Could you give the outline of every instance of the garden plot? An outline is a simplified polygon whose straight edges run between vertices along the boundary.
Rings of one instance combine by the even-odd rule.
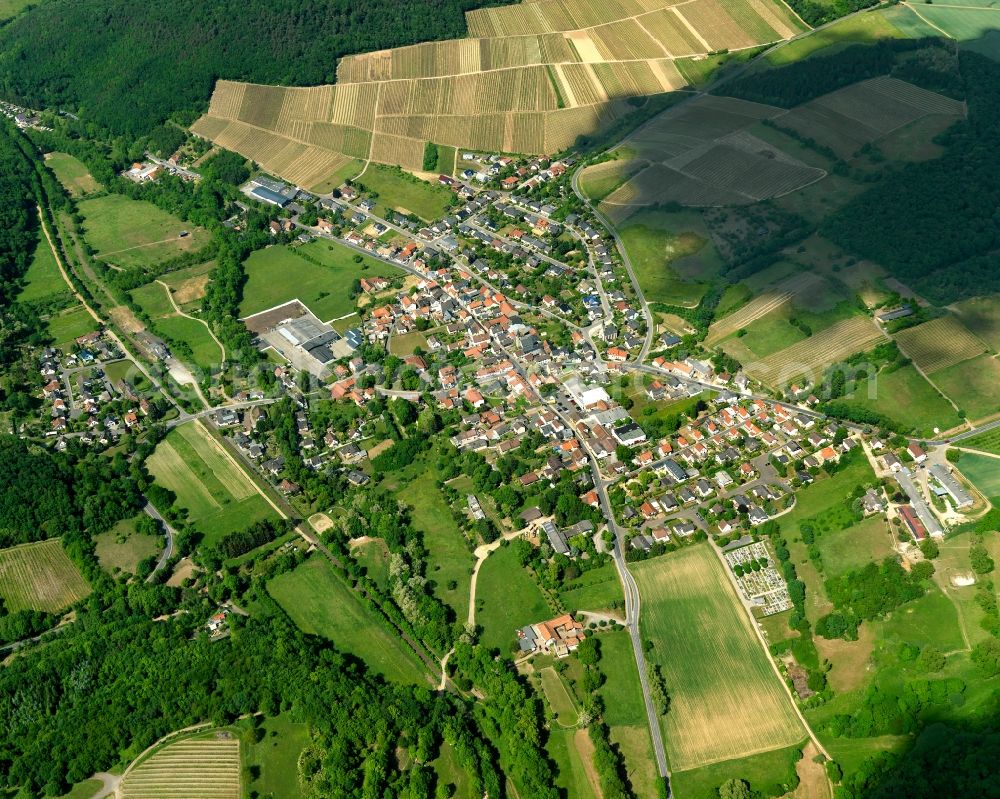
[[[791,608],[792,604],[784,578],[776,569],[764,542],[755,542],[747,546],[724,552],[725,560],[733,572],[744,597],[762,610],[764,616],[782,612]]]
[[[907,356],[912,359],[915,365],[926,373],[930,373],[944,369],[975,357],[986,351],[986,347],[981,340],[974,335],[954,316],[948,315],[899,332],[895,337],[900,347]]]
[[[818,380],[827,367],[856,353],[864,351],[883,339],[884,335],[872,320],[866,317],[856,316],[839,322],[797,343],[746,367],[747,374],[771,387],[779,387],[803,377],[811,381]]]

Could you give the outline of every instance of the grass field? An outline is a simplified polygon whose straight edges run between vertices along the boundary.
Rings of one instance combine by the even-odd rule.
[[[397,493],[399,501],[412,506],[412,520],[415,527],[423,532],[425,546],[429,553],[429,568],[427,577],[436,583],[434,593],[454,610],[458,621],[467,619],[471,574],[474,561],[466,543],[465,535],[455,522],[444,498],[435,485],[436,477],[430,468]],[[448,588],[452,580],[456,584],[456,588]]]
[[[141,534],[135,530],[135,519],[127,519],[119,522],[110,530],[95,537],[96,553],[102,567],[111,573],[116,569],[134,574],[138,565],[143,559],[158,554],[162,548],[161,539],[157,536]]]
[[[41,236],[33,254],[32,260],[24,277],[24,287],[18,296],[18,300],[24,302],[32,302],[49,299],[56,296],[69,294],[69,289],[62,277],[52,251],[44,237]]]
[[[1000,384],[1000,363],[992,356],[985,354],[933,373],[931,377],[934,383],[964,411],[970,420],[977,420],[991,415],[1000,411],[1000,399],[997,395],[996,387]]]
[[[243,747],[243,762],[246,767],[260,769],[258,778],[249,780],[248,789],[261,797],[267,797],[295,799],[303,794],[299,790],[297,762],[299,754],[310,741],[307,724],[293,722],[288,716],[281,715],[263,721],[264,736],[259,742]]]
[[[395,267],[367,256],[362,256],[345,246],[334,242],[317,240],[301,247],[294,248],[278,245],[254,252],[246,262],[247,279],[240,308],[241,316],[248,316],[297,298],[308,306],[313,313],[324,321],[352,313],[355,309],[354,302],[348,294],[355,280],[365,277],[383,276],[394,277],[401,273]],[[360,263],[353,261],[356,255],[362,259]],[[288,275],[294,275],[294,280],[289,280]]]
[[[440,784],[454,786],[454,792],[449,795],[456,799],[481,799],[474,791],[471,779],[459,762],[452,745],[443,741],[441,744],[438,757],[428,764],[434,771]]]
[[[944,652],[951,652],[964,649],[965,645],[958,619],[956,606],[941,591],[937,586],[931,586],[925,595],[894,610],[886,620],[873,622],[878,640],[907,642],[920,646],[933,644]]]
[[[48,334],[52,339],[56,347],[65,347],[73,344],[76,338],[97,329],[98,324],[82,305],[77,305],[49,318],[46,323]]]
[[[161,275],[159,279],[170,287],[175,302],[187,313],[201,305],[200,301],[204,296],[209,279],[209,273],[215,266],[214,260]]]
[[[997,29],[1000,24],[1000,10],[994,7],[973,8],[981,3],[972,2],[959,4],[960,8],[950,4],[933,5],[925,3],[913,3],[910,7],[912,11],[934,28],[945,33],[950,37],[962,41],[976,40]]]
[[[664,724],[670,761],[675,770],[682,771],[790,746],[805,737],[803,729],[784,690],[716,556],[708,546],[696,546],[632,567],[643,599],[643,635],[655,644],[650,659],[661,664],[672,702]]]
[[[859,522],[845,529],[828,531],[818,537],[817,546],[821,554],[825,572],[828,577],[836,577],[850,570],[860,568],[873,561],[878,562],[892,554],[891,540],[885,519],[882,515],[875,515]]]
[[[185,252],[198,249],[208,243],[210,237],[208,232],[184,222],[149,203],[114,194],[82,201],[77,205],[84,218],[85,238],[97,253],[97,258],[122,267],[146,266],[154,265]],[[183,238],[178,235],[184,230],[190,234]]]
[[[220,738],[210,733],[170,743],[155,751],[128,774],[119,788],[120,799],[161,799],[168,796],[191,795],[191,785],[197,785],[197,796],[201,799],[239,799],[241,794],[240,743],[235,737]]]
[[[621,607],[624,600],[618,575],[613,563],[586,572],[568,584],[565,590],[560,592],[560,598],[564,606],[570,611],[585,610],[599,611],[609,609],[614,601]]]
[[[21,545],[0,550],[0,595],[8,611],[13,612],[24,609],[38,610],[55,613],[86,597],[92,591],[90,586],[67,555],[58,539]]]
[[[919,435],[930,435],[935,427],[946,430],[960,424],[961,420],[953,406],[910,364],[887,373],[883,372],[879,374],[874,386],[874,397],[869,397],[869,381],[861,381],[853,393],[845,395],[844,402],[875,411],[893,420],[903,429],[912,429]]]
[[[30,4],[34,5],[33,0],[0,0],[0,21],[9,19],[15,16],[23,9]]]
[[[103,784],[100,780],[92,779],[88,779],[73,786],[69,793],[65,794],[57,799],[91,799],[102,788]]]
[[[516,630],[524,625],[546,620],[556,615],[549,607],[536,584],[527,571],[519,564],[514,549],[509,546],[502,546],[487,558],[480,569],[477,580],[477,609],[476,622],[484,627],[481,639],[482,645],[507,653],[516,642]]]
[[[206,370],[221,365],[223,352],[211,335],[205,324],[200,321],[180,315],[173,310],[167,288],[154,281],[131,291],[132,298],[152,320],[153,332],[165,339],[177,355],[192,361],[192,365]],[[189,358],[185,355],[188,349],[191,354]],[[183,344],[182,348],[177,348],[176,343]]]
[[[867,13],[849,17],[783,46],[768,54],[766,61],[772,65],[782,65],[801,60],[823,49],[836,46],[841,47],[856,43],[865,43],[887,38],[904,38],[904,34],[882,13]]]
[[[433,184],[397,170],[393,168],[377,164],[370,164],[363,175],[357,181],[358,186],[378,195],[377,199],[379,206],[406,213],[411,213],[428,222],[438,219],[444,216],[454,195],[451,190],[438,184]],[[451,168],[443,173],[450,174]]]
[[[717,274],[721,266],[721,260],[710,240],[699,217],[694,214],[669,214],[659,211],[643,211],[633,216],[619,231],[647,301],[689,306],[697,304],[709,286],[707,281]]]
[[[604,719],[611,729],[611,741],[619,746],[625,759],[626,771],[638,797],[658,797],[656,769],[650,767],[654,759],[647,718],[630,637],[624,629],[608,633],[601,633],[598,637],[601,655],[600,666],[607,679],[598,692],[605,705]]]
[[[72,197],[77,198],[91,194],[100,189],[100,185],[92,176],[85,165],[73,156],[65,153],[53,152],[46,156],[45,161],[47,167],[52,170],[58,180]]]
[[[963,325],[986,343],[994,350],[1000,350],[1000,294],[986,297],[977,297],[966,300],[950,307]]]
[[[678,797],[684,799],[718,799],[720,785],[730,779],[743,779],[750,783],[752,789],[763,796],[781,796],[795,779],[795,764],[798,759],[802,743],[792,746],[746,757],[721,762],[692,770],[671,772],[671,787]]]
[[[575,704],[565,684],[559,674],[551,667],[547,667],[540,670],[539,675],[543,692],[549,708],[556,718],[557,723],[564,727],[575,727],[578,720],[578,712]]]
[[[268,591],[304,632],[319,635],[333,642],[338,649],[352,654],[363,660],[368,667],[389,679],[405,683],[426,684],[427,674],[417,658],[397,636],[389,632],[383,622],[335,574],[331,565],[322,557],[314,556],[291,572],[280,575],[268,583]]]
[[[995,454],[1000,455],[1000,429],[991,429],[959,441],[956,445],[963,448],[972,449]]]
[[[962,474],[984,495],[989,498],[1000,498],[1000,459],[983,455],[977,455],[965,452],[955,465]]]
[[[566,792],[565,795],[574,799],[600,799],[588,779],[587,768],[592,766],[589,761],[585,764],[584,755],[591,755],[592,746],[587,729],[562,729],[557,727],[550,730],[548,739],[545,746],[546,751],[556,765],[555,784]]]
[[[414,332],[393,336],[390,341],[390,351],[394,354],[400,356],[412,355],[417,347],[421,348],[426,352],[428,349],[427,341],[424,333],[417,331],[412,331]]]
[[[275,512],[257,491],[248,475],[198,421],[174,428],[146,461],[147,467],[157,483],[177,494],[177,505],[188,510],[188,518],[205,537],[205,544],[212,545],[227,533],[244,529],[259,520],[276,517]]]
[[[351,547],[355,559],[366,568],[368,577],[373,580],[380,588],[385,589],[388,583],[388,550],[383,539],[378,538]]]

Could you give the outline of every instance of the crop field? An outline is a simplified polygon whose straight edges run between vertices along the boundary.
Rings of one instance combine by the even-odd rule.
[[[11,612],[28,609],[54,613],[62,610],[87,596],[91,591],[90,586],[67,555],[58,539],[51,539],[41,542],[26,544],[0,550],[0,595],[7,610]]]
[[[673,60],[721,50],[735,50],[788,39],[806,28],[779,0],[691,0],[673,9],[674,0],[615,0],[607,4],[588,0],[541,0],[467,12],[470,38],[428,43],[343,57],[337,67],[337,85],[291,88],[218,81],[207,113],[192,126],[193,132],[259,162],[266,170],[305,187],[324,184],[352,158],[420,170],[426,141],[457,148],[528,153],[552,153],[571,145],[577,137],[605,127],[627,109],[615,100],[678,90],[687,84]]]
[[[304,303],[316,316],[325,321],[347,315],[356,310],[349,293],[354,281],[362,277],[386,276],[395,277],[401,272],[393,266],[365,255],[359,264],[354,261],[355,251],[336,242],[317,240],[301,247],[278,245],[254,252],[246,262],[247,283],[244,287],[240,312],[242,316],[249,316],[296,299]],[[295,274],[295,281],[287,281],[288,274]]]
[[[976,455],[969,453],[963,453],[956,466],[967,479],[984,495],[989,498],[1000,498],[1000,459],[984,455]]]
[[[776,284],[772,287],[763,291],[739,309],[711,324],[705,343],[707,347],[717,343],[754,322],[776,311],[792,301],[800,293],[806,292],[819,279],[811,273],[802,272]]]
[[[425,684],[426,673],[416,656],[396,634],[391,634],[383,621],[334,573],[332,565],[321,556],[317,554],[292,571],[279,575],[268,583],[268,591],[304,632],[321,636],[333,642],[337,648],[361,658],[372,669],[388,679],[406,683]]]
[[[54,152],[47,154],[45,160],[46,166],[54,173],[59,181],[71,196],[78,198],[93,193],[101,188],[97,181],[92,177],[85,165],[73,156],[65,153]]]
[[[779,127],[789,128],[830,148],[840,156],[846,158],[851,156],[866,143],[878,140],[901,127],[929,115],[942,115],[955,118],[964,116],[965,111],[963,103],[894,78],[881,77],[860,82],[823,96],[801,106],[775,120]]]
[[[970,420],[979,420],[1000,412],[1000,396],[997,392],[997,387],[1000,383],[1000,364],[995,357],[985,354],[935,372],[931,377],[932,381],[965,412]]]
[[[77,205],[84,218],[85,238],[97,253],[97,259],[122,267],[154,265],[185,252],[198,249],[209,241],[208,231],[188,224],[145,201],[133,200],[121,195],[114,194],[82,201]],[[187,237],[179,237],[182,231],[188,231]]]
[[[883,339],[883,335],[873,321],[865,317],[854,316],[831,325],[826,329],[775,353],[747,367],[747,373],[769,386],[782,386],[803,375],[817,381],[827,367],[851,355],[863,351]]]
[[[651,658],[662,666],[671,697],[671,709],[664,722],[666,741],[672,768],[681,771],[789,746],[804,738],[803,729],[778,678],[716,556],[708,546],[698,546],[632,566],[643,600],[643,635],[654,643]]]
[[[236,462],[198,421],[174,428],[158,446],[147,462],[150,473],[159,484],[175,493],[179,507],[187,509],[189,519],[206,537],[205,543],[210,545],[227,533],[244,529],[257,521],[275,516],[275,512],[258,492],[251,479]]]
[[[927,373],[932,373],[949,367],[979,355],[987,349],[982,341],[974,335],[954,316],[947,315],[899,332],[895,337],[902,351],[921,369]]]
[[[945,33],[952,38],[962,41],[979,39],[1000,27],[1000,8],[991,5],[988,0],[973,0],[973,2],[949,2],[945,1],[939,6],[933,6],[927,3],[913,3],[908,6],[915,14],[934,28]]]
[[[239,799],[241,792],[240,743],[235,737],[218,737],[214,735],[189,738],[165,745],[129,772],[122,783],[118,793],[121,799],[163,799],[196,796],[200,799]]]
[[[981,339],[995,351],[1000,349],[1000,296],[994,295],[986,297],[978,297],[963,301],[950,307],[959,321],[970,331]]]
[[[1000,428],[983,432],[957,442],[955,446],[1000,455]]]

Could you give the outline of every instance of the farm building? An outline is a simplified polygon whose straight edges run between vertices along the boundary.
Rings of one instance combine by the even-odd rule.
[[[567,614],[551,620],[525,626],[517,631],[520,653],[526,654],[537,652],[549,653],[561,658],[576,650],[580,643],[585,637],[582,624],[574,620],[571,615]]]
[[[973,498],[950,472],[947,467],[941,464],[936,464],[930,468],[930,475],[937,481],[941,488],[939,495],[946,495],[950,497],[958,509],[972,506]]]
[[[289,204],[289,199],[267,187],[259,186],[250,191],[250,196],[259,201],[282,208]]]
[[[918,542],[926,539],[927,535],[926,529],[914,510],[910,505],[904,505],[899,507],[900,516],[914,540]]]

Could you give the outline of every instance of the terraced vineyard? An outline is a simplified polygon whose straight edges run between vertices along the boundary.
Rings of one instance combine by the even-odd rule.
[[[752,377],[771,387],[780,387],[804,376],[813,381],[819,380],[827,367],[849,356],[866,350],[883,338],[883,334],[871,319],[859,315],[837,323],[758,362],[744,365],[746,372]]]
[[[127,774],[119,790],[120,799],[189,799],[194,796],[200,799],[237,799],[241,796],[240,783],[240,752],[238,739],[232,738],[202,737],[183,740],[168,745],[157,751]]]
[[[551,153],[568,147],[580,135],[600,130],[629,109],[623,99],[678,90],[686,85],[673,60],[721,49],[735,50],[787,39],[806,27],[780,0],[634,0],[539,0],[531,3],[468,11],[469,39],[434,42],[346,57],[337,65],[338,84],[302,89],[218,81],[208,112],[191,127],[194,132],[257,161],[269,171],[309,188],[326,181],[331,174],[354,168],[354,158],[421,170],[425,142],[492,152]]]
[[[902,331],[895,336],[901,349],[919,368],[928,373],[944,369],[979,355],[986,351],[986,347],[981,340],[971,333],[957,318],[948,315]]]

